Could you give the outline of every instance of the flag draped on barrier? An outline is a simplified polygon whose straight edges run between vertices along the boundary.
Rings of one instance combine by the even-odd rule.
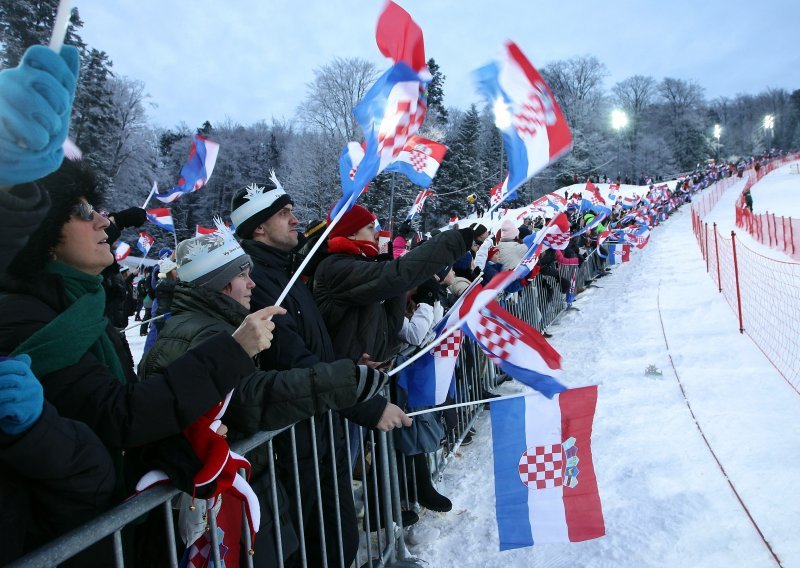
[[[501,550],[532,546],[539,543],[576,542],[597,538],[605,534],[603,514],[593,465],[591,441],[594,415],[597,401],[597,386],[569,389],[556,395],[550,400],[536,395],[492,402],[491,411],[497,521]]]
[[[165,203],[170,203],[176,200],[183,194],[193,192],[205,186],[213,171],[219,150],[219,144],[199,135],[195,135],[192,142],[188,160],[181,170],[178,183],[165,194],[155,194],[156,198]]]

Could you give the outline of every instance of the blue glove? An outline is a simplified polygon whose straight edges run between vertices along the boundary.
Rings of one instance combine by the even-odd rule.
[[[30,367],[31,360],[28,355],[23,354],[12,358],[0,357],[0,431],[12,436],[21,434],[31,427],[42,414],[44,400],[42,386],[33,374]]]
[[[45,46],[35,45],[26,51],[19,66],[0,72],[0,185],[11,185],[37,180],[57,170],[63,159],[63,144],[68,134],[70,118],[80,64],[78,50],[73,46],[63,46],[60,56]]]

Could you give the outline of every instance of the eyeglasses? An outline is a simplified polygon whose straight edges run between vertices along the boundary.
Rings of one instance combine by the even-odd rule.
[[[84,202],[80,202],[72,208],[71,213],[78,216],[80,218],[85,221],[94,221],[94,214],[96,213],[105,218],[109,215],[107,211],[100,209],[96,209],[90,204]]]

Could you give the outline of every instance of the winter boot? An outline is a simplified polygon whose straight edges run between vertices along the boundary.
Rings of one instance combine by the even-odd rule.
[[[437,492],[432,483],[427,460],[425,454],[420,454],[413,457],[416,476],[417,490],[417,501],[421,506],[433,511],[442,512],[446,512],[452,510],[452,502],[446,497]]]

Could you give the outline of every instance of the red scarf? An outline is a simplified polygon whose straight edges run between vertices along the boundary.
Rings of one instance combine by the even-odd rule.
[[[364,256],[368,258],[376,258],[379,252],[378,245],[372,241],[354,240],[345,237],[335,237],[328,240],[328,253],[341,253],[356,256]]]

